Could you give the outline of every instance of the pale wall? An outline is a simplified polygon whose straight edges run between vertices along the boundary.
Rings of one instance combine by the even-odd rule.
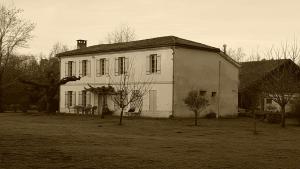
[[[188,108],[184,103],[184,99],[187,95],[190,90],[194,89],[198,89],[207,91],[206,96],[210,102],[210,106],[204,111],[199,114],[203,115],[212,111],[218,114],[218,97],[220,97],[219,108],[219,115],[222,116],[237,115],[238,107],[238,68],[233,65],[226,60],[217,53],[210,52],[191,49],[181,48],[175,48],[174,65],[174,116],[181,117],[192,117],[195,115]],[[221,62],[220,85],[220,91],[218,90],[219,78],[219,61]],[[217,92],[217,96],[214,98],[211,97],[211,92]]]
[[[76,76],[79,76],[79,61],[82,60],[86,60],[86,59],[91,61],[91,76],[89,77],[86,76],[75,82],[70,82],[66,84],[61,86],[60,91],[60,112],[66,112],[65,103],[65,91],[77,91],[76,94],[77,96],[79,91],[83,90],[88,84],[98,87],[111,83],[118,82],[117,78],[120,76],[115,76],[114,67],[115,58],[120,57],[128,57],[130,63],[134,63],[134,68],[132,69],[135,75],[135,80],[139,79],[139,81],[149,81],[149,79],[153,83],[152,90],[157,90],[157,112],[146,112],[149,108],[149,102],[148,95],[145,96],[144,107],[145,113],[141,113],[146,116],[165,117],[169,117],[172,111],[172,82],[173,72],[172,61],[173,57],[172,53],[173,51],[169,48],[154,48],[156,49],[139,50],[122,52],[118,52],[101,54],[94,54],[66,57],[61,57],[61,77],[65,77],[65,63],[69,61],[75,61],[76,67]],[[151,54],[157,54],[161,55],[161,73],[152,75],[146,75],[146,57]],[[109,59],[109,76],[104,76],[96,77],[96,59],[106,58]],[[97,97],[92,95],[92,104],[97,102]],[[75,101],[78,103],[78,95]]]

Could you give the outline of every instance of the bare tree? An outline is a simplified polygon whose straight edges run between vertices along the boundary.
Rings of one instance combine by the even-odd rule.
[[[236,49],[237,50],[230,48],[228,49],[227,54],[235,60],[235,61],[240,62],[241,62],[245,59],[246,55],[243,49],[243,48],[240,47]]]
[[[188,96],[184,99],[184,103],[190,108],[190,110],[194,112],[195,116],[195,126],[199,125],[198,124],[198,116],[200,112],[206,108],[209,104],[207,99],[202,95],[201,96],[200,90],[191,90],[188,94]]]
[[[7,7],[2,4],[1,6],[0,4],[0,111],[2,111],[2,93],[3,87],[2,89],[3,81],[3,76],[6,72],[6,68],[15,50],[20,47],[26,47],[28,42],[32,37],[32,35],[31,34],[35,27],[35,24],[25,20],[20,16],[22,12],[22,10],[14,7],[10,8]]]
[[[49,53],[49,57],[55,57],[56,55],[56,54],[68,51],[69,50],[68,46],[63,44],[59,42],[56,42],[52,47],[52,48]]]
[[[120,110],[120,116],[119,125],[122,125],[122,120],[124,111],[130,106],[130,109],[135,109],[130,111],[137,111],[140,113],[142,110],[142,105],[143,99],[146,94],[148,94],[152,87],[152,83],[153,77],[152,75],[147,75],[146,77],[143,73],[145,72],[140,71],[139,73],[135,71],[135,68],[134,59],[128,60],[128,58],[123,58],[126,60],[118,61],[117,60],[118,68],[118,69],[116,73],[117,77],[111,78],[110,76],[110,84],[114,87],[115,91],[115,95],[112,99],[114,103]]]
[[[299,92],[300,70],[299,66],[294,63],[292,59],[299,57],[299,53],[297,51],[298,47],[288,45],[287,43],[282,44],[280,48],[273,48],[267,52],[268,57],[275,58],[273,63],[276,64],[276,68],[264,76],[263,80],[261,82],[261,89],[263,93],[269,97],[274,101],[280,105],[281,109],[281,126],[285,128],[285,107],[287,103],[291,100],[295,93]]]
[[[134,29],[130,27],[127,25],[121,25],[121,26],[112,32],[107,35],[106,39],[107,43],[112,44],[112,43],[116,43],[127,42],[135,40],[136,36]]]

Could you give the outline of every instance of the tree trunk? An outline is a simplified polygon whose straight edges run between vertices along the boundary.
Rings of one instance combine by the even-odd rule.
[[[122,121],[124,108],[121,108],[120,118],[119,125],[122,125]]]
[[[285,105],[281,106],[281,127],[284,128],[285,128]]]
[[[198,114],[198,112],[195,112],[195,126],[197,126]]]
[[[0,113],[4,111],[3,106],[3,93],[2,84],[3,86],[2,81],[2,75],[0,75]]]

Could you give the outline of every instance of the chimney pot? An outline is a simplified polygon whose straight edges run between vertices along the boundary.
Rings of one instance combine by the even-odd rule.
[[[87,42],[88,41],[84,40],[79,39],[78,41],[77,39],[77,49],[79,49],[87,47]]]
[[[227,46],[225,43],[223,46],[223,51],[226,55],[226,50]]]

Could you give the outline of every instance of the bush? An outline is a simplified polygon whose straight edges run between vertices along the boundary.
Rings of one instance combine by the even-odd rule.
[[[294,106],[294,110],[295,116],[297,119],[300,125],[300,100],[296,100],[298,101],[295,101]]]
[[[277,124],[281,123],[281,114],[279,113],[268,113],[267,116],[267,121],[270,123],[276,123]]]
[[[212,119],[212,118],[216,118],[216,113],[211,111],[211,112],[205,115],[205,118]]]

